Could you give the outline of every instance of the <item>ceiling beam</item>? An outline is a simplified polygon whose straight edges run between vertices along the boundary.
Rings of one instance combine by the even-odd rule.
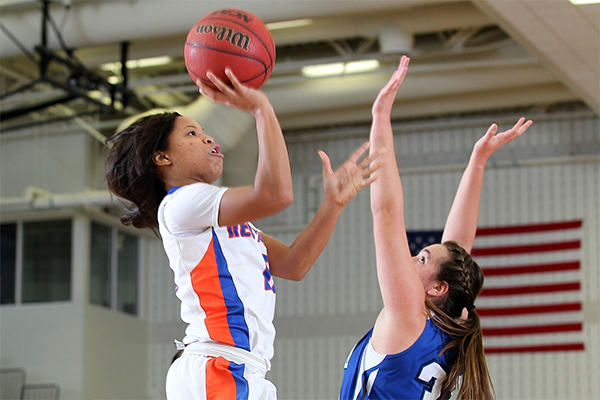
[[[600,4],[592,4],[581,6],[572,5],[568,0],[542,1],[518,0],[471,0],[477,7],[491,18],[504,30],[533,55],[572,91],[581,97],[587,105],[600,115]]]

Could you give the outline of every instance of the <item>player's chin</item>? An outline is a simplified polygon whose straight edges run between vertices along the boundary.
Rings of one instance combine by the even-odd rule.
[[[213,170],[214,175],[215,177],[215,181],[219,179],[222,176],[223,172],[223,163],[222,158],[219,158],[220,162],[216,164]]]

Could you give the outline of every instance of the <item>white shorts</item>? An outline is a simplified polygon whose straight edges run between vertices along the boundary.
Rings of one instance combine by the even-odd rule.
[[[245,364],[237,364],[229,361],[222,357],[214,357],[193,353],[185,353],[169,367],[166,379],[166,396],[168,400],[212,400],[216,399],[229,400],[259,400],[277,400],[276,389],[271,382],[264,378],[264,372]]]

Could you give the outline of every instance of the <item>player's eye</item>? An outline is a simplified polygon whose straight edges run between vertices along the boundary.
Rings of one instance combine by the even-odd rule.
[[[419,258],[419,262],[422,264],[424,264],[426,260],[426,257],[423,255],[422,254]]]
[[[192,136],[196,136],[196,135],[195,131],[191,131],[187,133],[189,134],[187,135]]]

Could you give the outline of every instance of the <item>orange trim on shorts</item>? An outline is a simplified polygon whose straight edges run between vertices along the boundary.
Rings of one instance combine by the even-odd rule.
[[[231,371],[229,369],[230,362],[221,357],[208,359],[206,370],[206,398],[213,400],[231,400],[237,398],[237,390],[236,383]]]

